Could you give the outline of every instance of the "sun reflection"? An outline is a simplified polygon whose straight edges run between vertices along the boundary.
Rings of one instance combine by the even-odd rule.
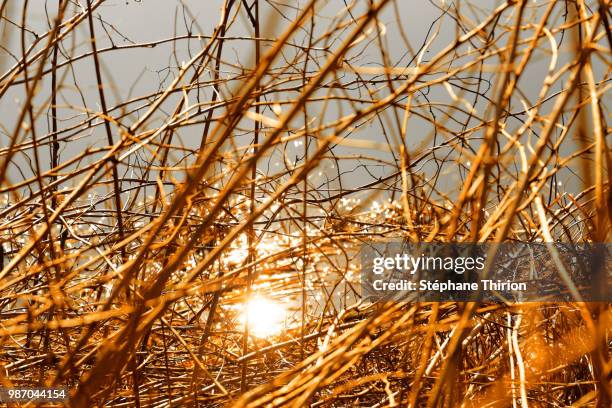
[[[248,319],[249,332],[256,337],[263,338],[276,335],[282,331],[285,324],[287,310],[283,304],[271,300],[263,297],[254,297],[247,302],[243,307],[240,316],[240,321],[244,326]]]

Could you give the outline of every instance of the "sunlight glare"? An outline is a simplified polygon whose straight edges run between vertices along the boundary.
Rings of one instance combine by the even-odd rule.
[[[249,332],[256,337],[262,338],[276,335],[280,333],[284,327],[286,311],[284,305],[262,297],[256,297],[249,300],[243,307],[240,317],[241,324],[245,324],[248,318]]]

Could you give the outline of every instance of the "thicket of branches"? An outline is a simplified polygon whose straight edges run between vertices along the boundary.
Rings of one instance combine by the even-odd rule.
[[[580,303],[550,304],[403,303],[373,304],[359,300],[359,246],[363,241],[402,238],[415,242],[486,242],[519,241],[608,242],[611,218],[609,129],[611,18],[608,0],[474,2],[433,0],[426,6],[438,13],[417,39],[405,19],[423,17],[401,1],[292,2],[229,0],[208,7],[217,20],[213,30],[202,28],[187,4],[177,1],[175,36],[145,42],[132,41],[104,17],[104,6],[124,7],[124,3],[103,0],[0,1],[0,194],[0,385],[69,386],[72,406],[367,406],[490,407],[611,406],[610,304]],[[258,338],[240,315],[241,307],[258,295],[282,302],[289,310],[282,332]],[[140,56],[161,49],[167,52],[167,66],[157,72],[160,81],[124,89],[116,63],[138,65]],[[44,12],[45,25],[31,23]]]

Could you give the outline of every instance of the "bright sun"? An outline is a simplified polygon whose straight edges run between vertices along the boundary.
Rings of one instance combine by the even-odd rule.
[[[262,338],[272,336],[281,332],[285,324],[286,310],[284,305],[262,297],[255,297],[248,301],[243,307],[240,317],[241,324],[245,324],[248,319],[249,332],[256,337]]]

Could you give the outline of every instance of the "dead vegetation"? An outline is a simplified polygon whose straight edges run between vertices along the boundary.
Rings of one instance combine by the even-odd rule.
[[[468,242],[538,241],[606,242],[610,239],[609,132],[611,18],[608,0],[472,2],[433,1],[426,6],[436,12],[418,37],[409,27],[426,18],[400,1],[292,2],[228,0],[208,8],[217,20],[212,30],[203,29],[187,3],[176,2],[174,37],[133,42],[104,17],[105,0],[48,1],[45,27],[30,24],[41,12],[40,1],[0,1],[0,191],[2,198],[0,213],[0,380],[3,386],[27,385],[70,386],[70,406],[329,406],[526,407],[611,406],[610,304],[463,304],[451,303],[369,304],[359,300],[359,243],[397,237],[413,241]],[[137,65],[144,54],[162,49],[168,66],[157,73],[160,82],[123,88],[117,63]],[[261,332],[262,318],[271,302],[284,314],[273,331]],[[260,297],[269,302],[245,314],[243,306]]]

